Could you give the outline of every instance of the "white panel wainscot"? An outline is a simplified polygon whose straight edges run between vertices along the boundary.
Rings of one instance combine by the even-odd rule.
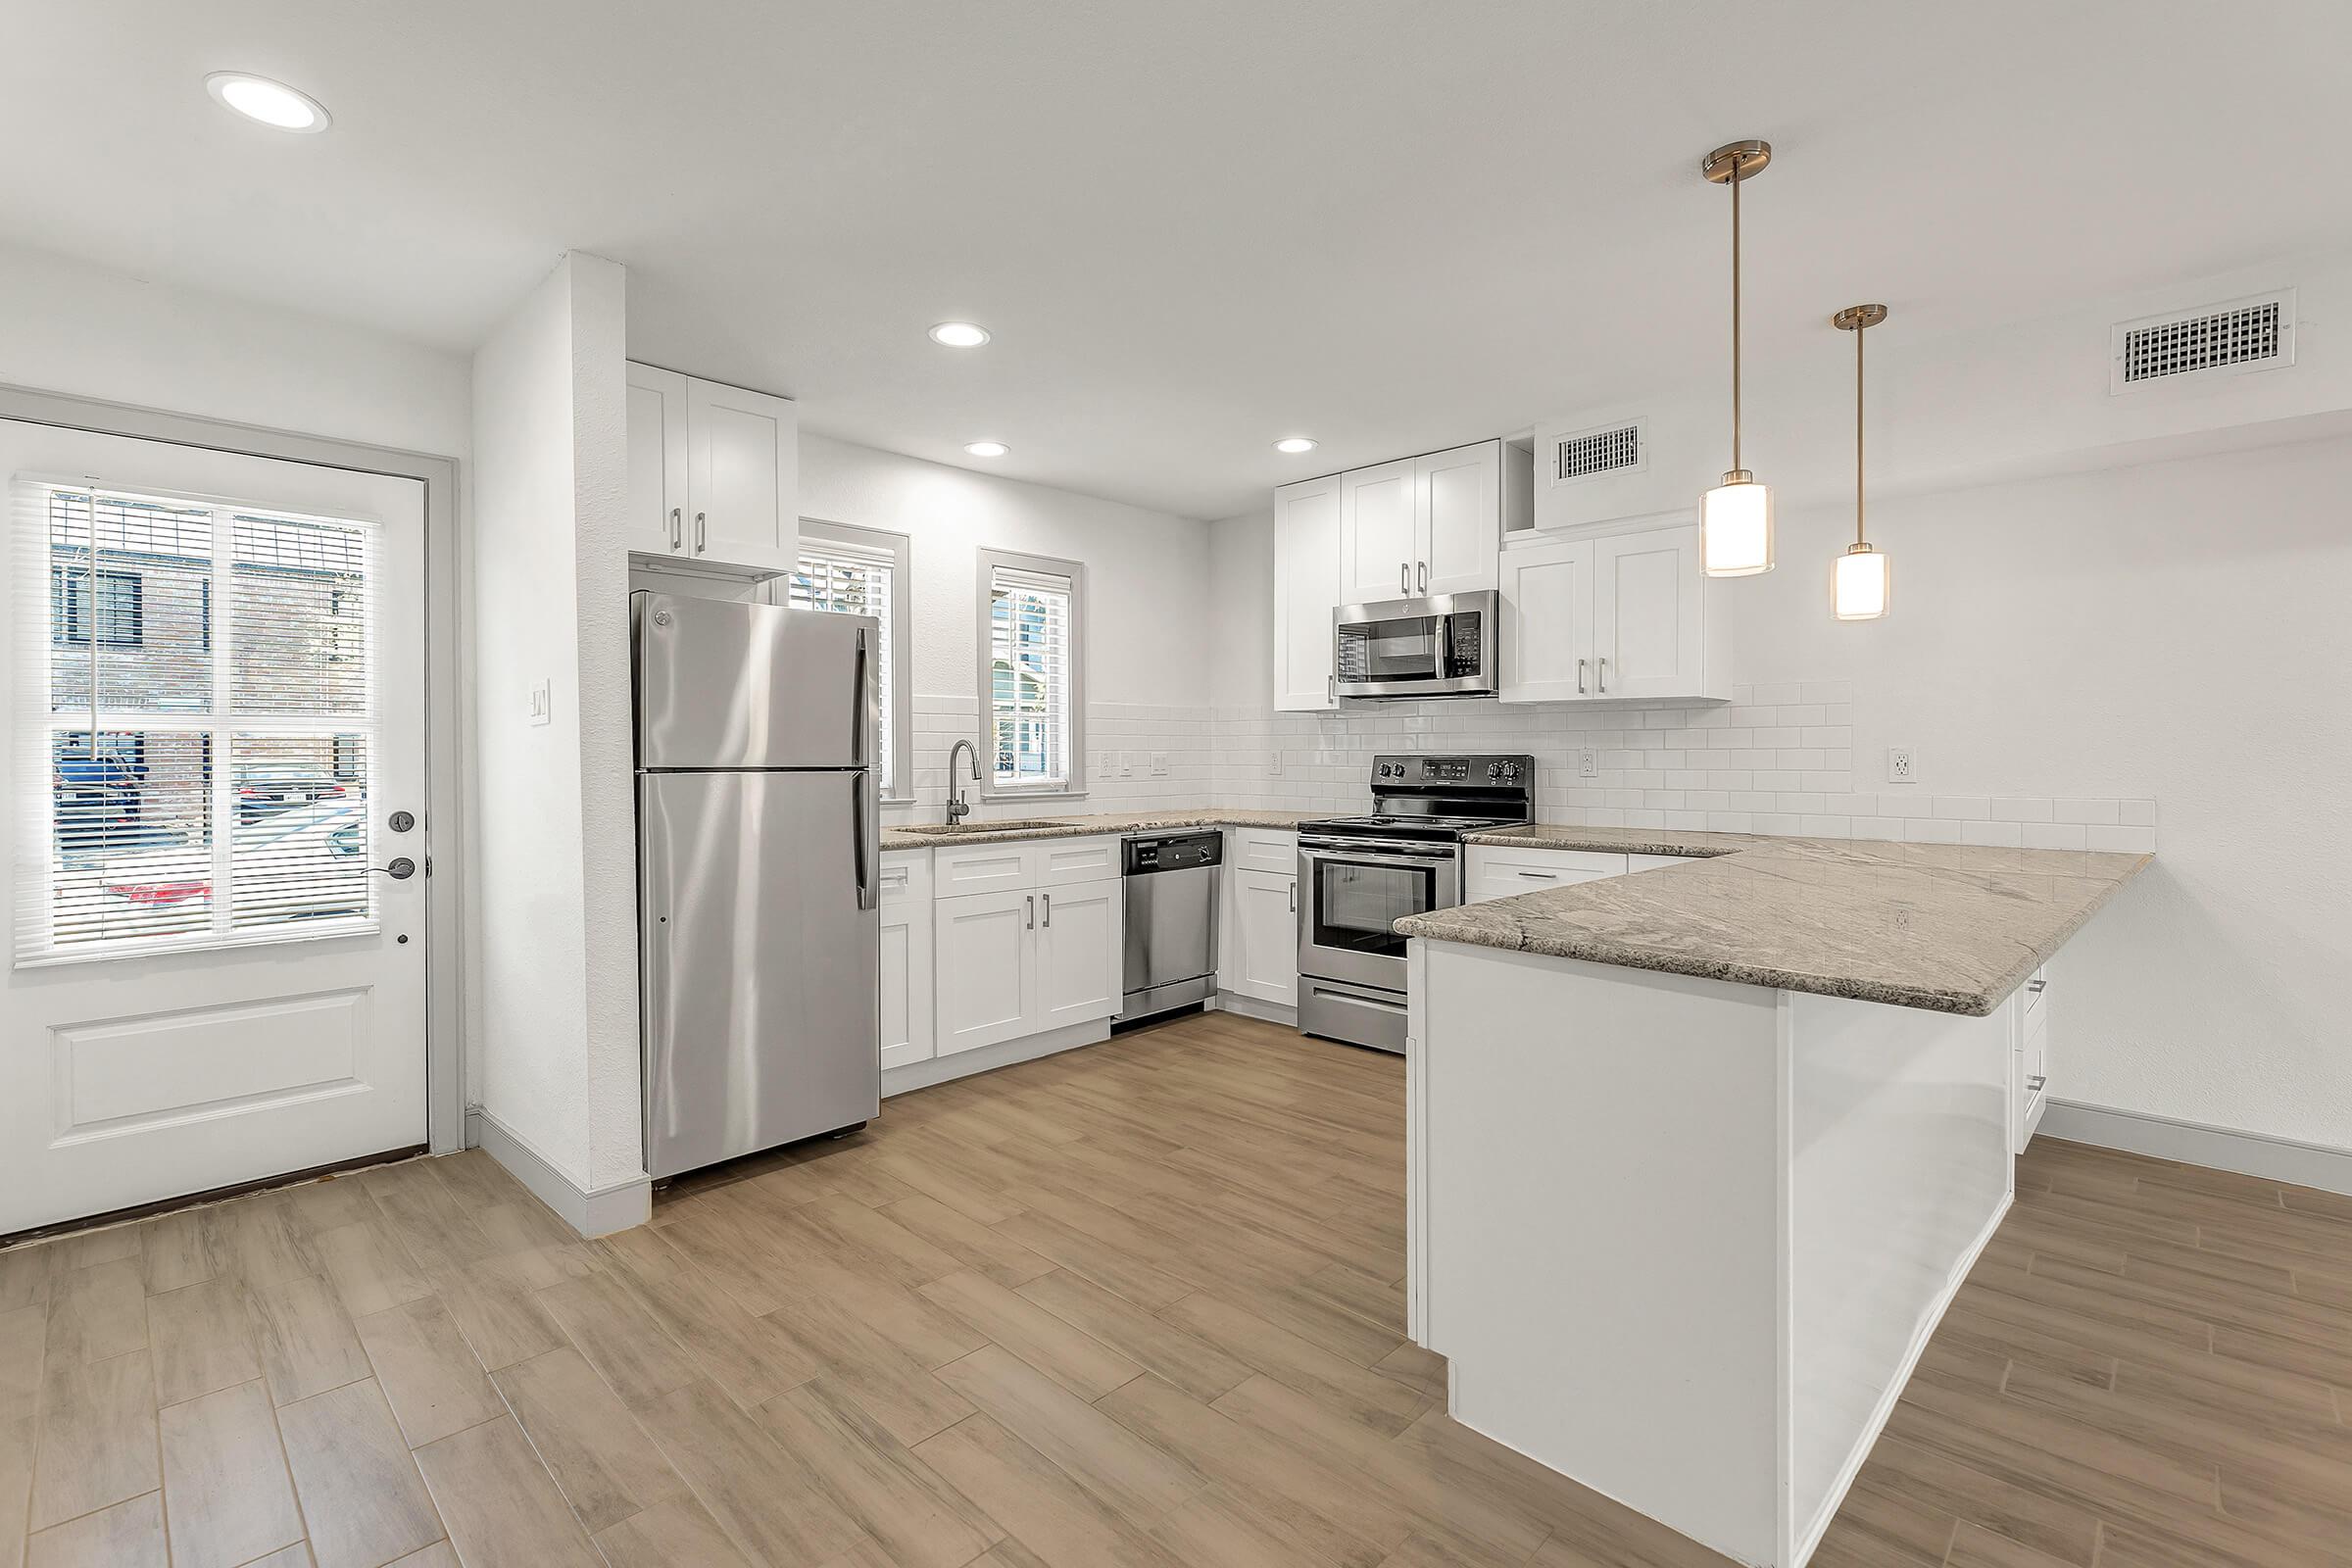
[[[1465,1424],[1743,1563],[1797,1568],[1807,1559],[1950,1297],[2009,1203],[2009,1038],[2003,1022],[1419,939],[1410,948],[1408,1060],[1408,1312],[1415,1341],[1450,1358],[1450,1412]]]

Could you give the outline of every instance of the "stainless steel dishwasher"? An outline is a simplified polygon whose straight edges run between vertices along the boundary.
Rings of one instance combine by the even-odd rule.
[[[1223,839],[1220,830],[1208,829],[1132,835],[1123,840],[1124,942],[1123,1004],[1112,1023],[1124,1024],[1214,999],[1217,985],[1218,928]]]

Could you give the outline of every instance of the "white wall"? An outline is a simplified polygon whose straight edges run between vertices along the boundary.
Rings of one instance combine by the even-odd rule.
[[[0,382],[156,409],[462,459],[469,448],[468,370],[464,358],[335,321],[147,282],[39,251],[0,245]]]
[[[584,1192],[641,1175],[625,608],[622,275],[616,265],[575,252],[517,305],[476,353],[473,368],[476,602],[496,611],[479,617],[474,667],[478,805],[472,824],[479,891],[480,1031],[474,1042],[482,1109]],[[550,722],[529,723],[526,694],[541,679],[551,686]]]
[[[990,547],[1082,561],[1087,566],[1088,801],[1056,804],[1071,810],[1121,810],[1199,803],[1207,791],[1209,670],[1201,647],[1208,583],[1208,529],[1200,522],[1087,496],[931,463],[803,431],[801,442],[801,511],[804,515],[910,535],[910,647],[915,724],[914,802],[885,813],[893,820],[936,817],[944,801],[946,753],[959,737],[977,740],[975,550]],[[1124,777],[1103,776],[1102,753],[1126,752],[1130,771]],[[1036,805],[1014,802],[981,808],[981,816],[1034,814]],[[1152,775],[1148,759],[1167,756],[1168,773]]]

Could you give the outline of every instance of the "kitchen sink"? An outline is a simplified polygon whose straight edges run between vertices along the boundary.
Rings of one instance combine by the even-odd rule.
[[[926,835],[989,833],[1071,827],[1071,822],[1048,819],[1012,819],[986,821],[964,821],[953,824],[928,823],[909,829]]]

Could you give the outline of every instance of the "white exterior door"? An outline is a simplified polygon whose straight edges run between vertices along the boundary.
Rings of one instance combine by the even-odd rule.
[[[1341,585],[1344,604],[1376,603],[1412,596],[1412,565],[1417,557],[1415,462],[1408,459],[1342,474],[1340,499]]]
[[[1274,537],[1275,610],[1274,647],[1276,667],[1273,707],[1278,710],[1322,710],[1336,708],[1333,683],[1335,648],[1334,608],[1341,602],[1339,502],[1341,479],[1336,475],[1286,486],[1275,491]]]
[[[684,556],[710,563],[787,570],[796,563],[798,546],[797,409],[791,401],[689,377],[687,436],[691,508],[687,522]]]
[[[1516,547],[1502,555],[1498,653],[1500,668],[1499,700],[1506,703],[1572,701],[1592,695],[1592,616],[1594,547],[1591,539],[1546,541]]]
[[[1040,921],[1037,931],[1038,1012],[1033,1025],[1039,1031],[1109,1017],[1117,1012],[1122,1002],[1124,882],[1109,880],[1040,889]]]
[[[1594,695],[1615,698],[1693,696],[1701,691],[1705,634],[1697,526],[1688,525],[1600,539],[1595,542],[1593,640],[1595,649]]]
[[[0,645],[10,702],[15,844],[4,863],[15,923],[0,1049],[0,1235],[425,1144],[427,1136],[423,495],[415,480],[0,421],[0,473],[10,488],[9,625]]]
[[[1490,441],[1415,459],[1415,480],[1420,515],[1420,545],[1414,571],[1415,593],[1440,595],[1490,590],[1495,588],[1501,517],[1500,441]]]
[[[937,1055],[946,1055],[1029,1034],[1036,991],[1034,922],[1037,894],[1025,889],[940,899],[935,905],[934,945],[936,969]]]

